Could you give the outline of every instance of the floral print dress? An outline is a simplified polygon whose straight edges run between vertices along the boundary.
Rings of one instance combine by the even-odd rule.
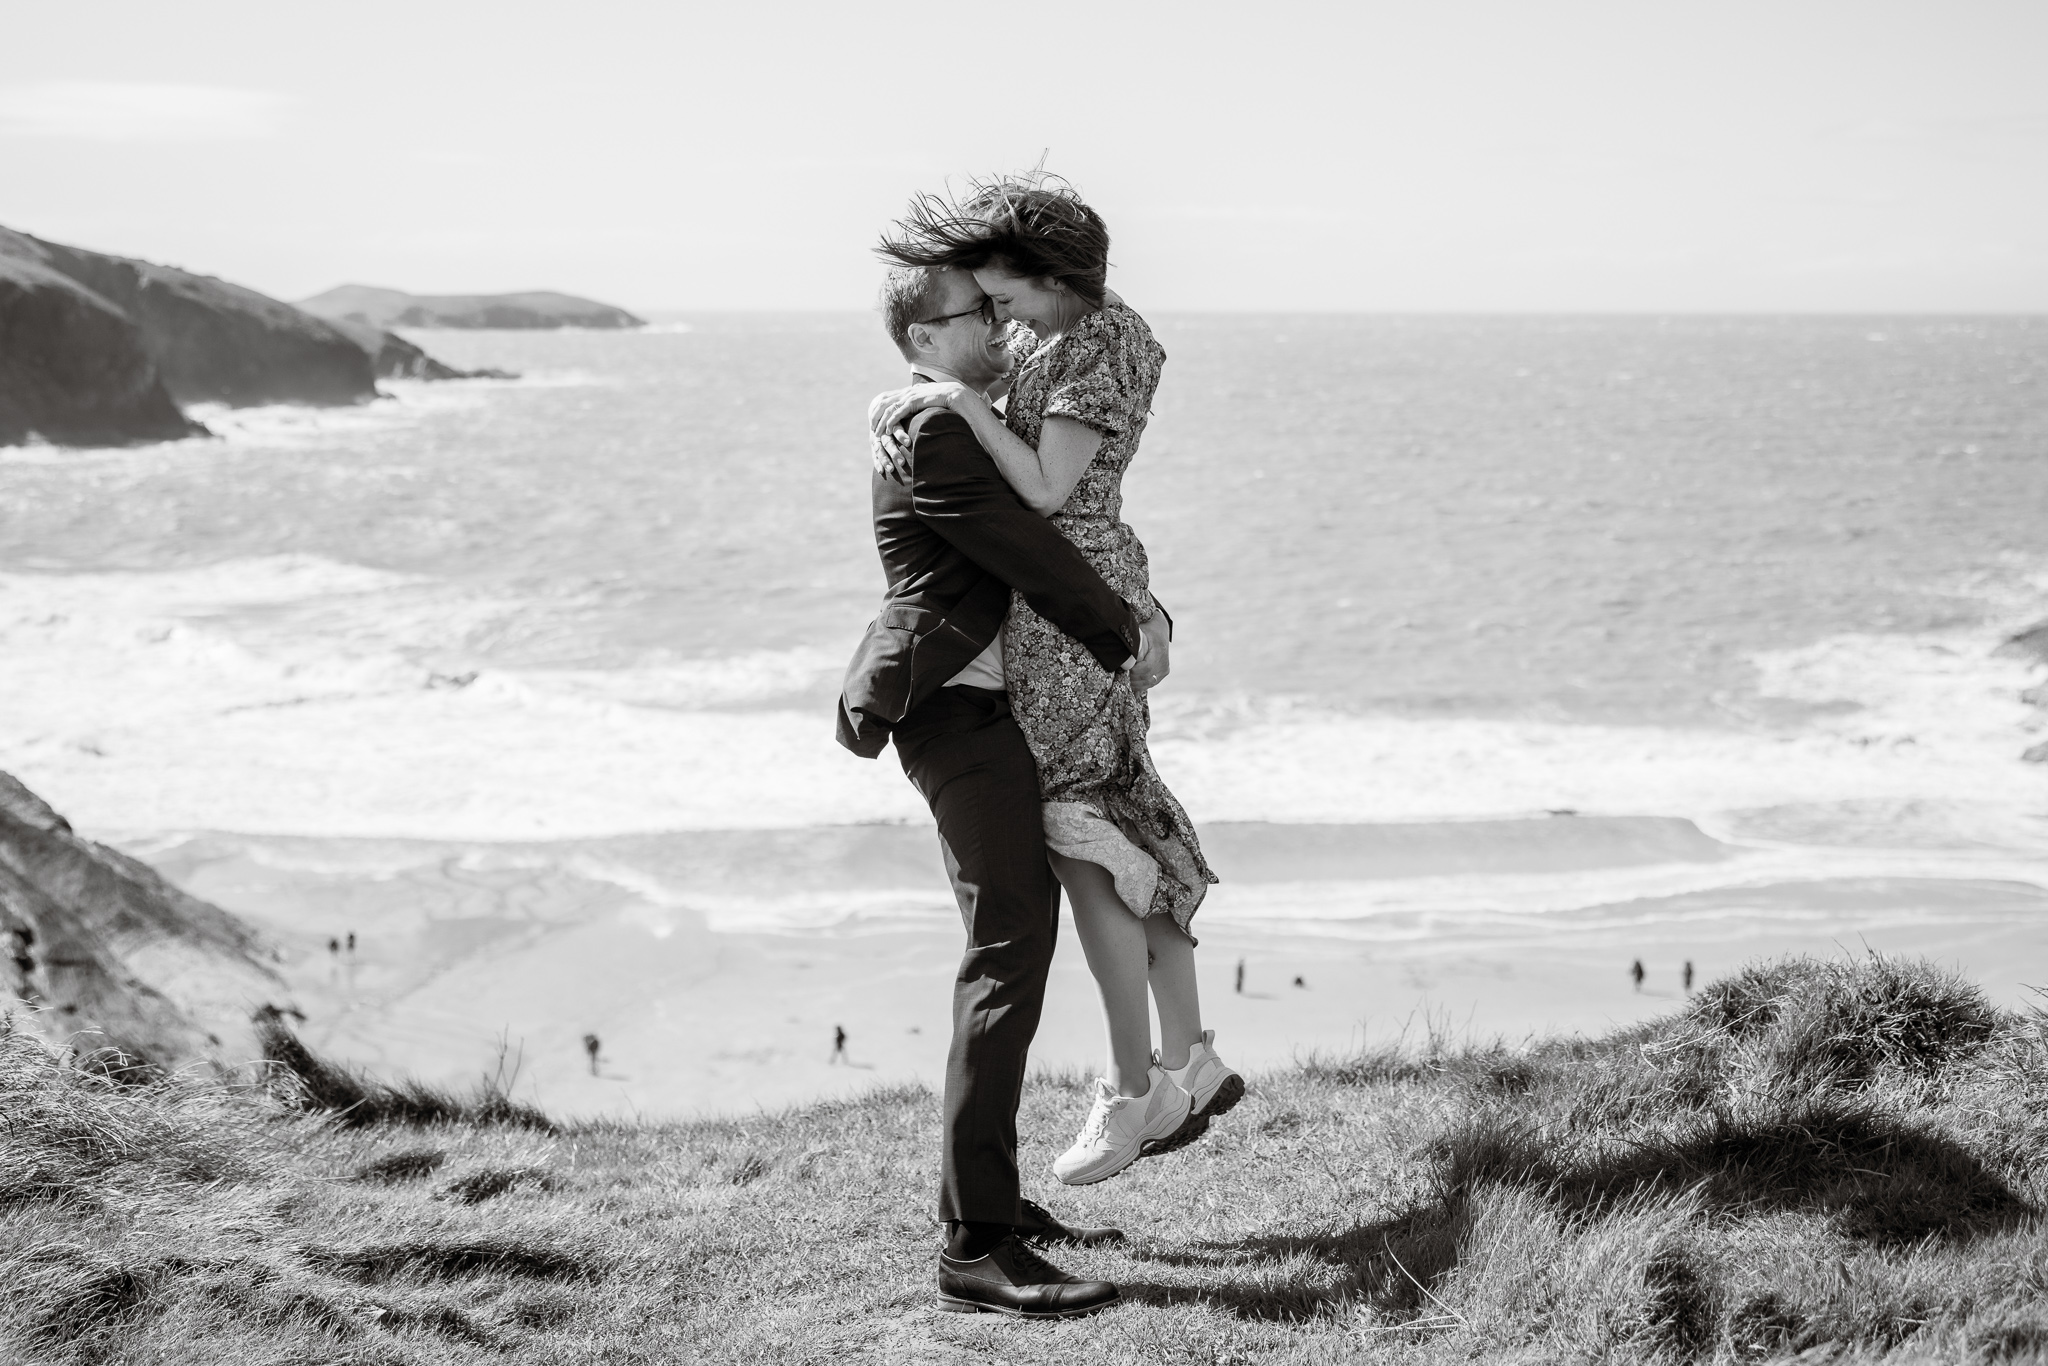
[[[1014,594],[1002,645],[1011,709],[1037,761],[1048,845],[1064,855],[1101,865],[1112,875],[1121,900],[1139,916],[1169,914],[1184,933],[1215,876],[1203,858],[1192,823],[1155,768],[1147,746],[1149,711],[1145,695],[1131,686],[1128,673],[1108,674],[1088,650],[1037,614]],[[1104,441],[1063,507],[1050,519],[1144,622],[1155,614],[1145,548],[1121,518],[1121,482],[1137,451],[1166,356],[1142,318],[1121,302],[1111,302],[1031,354],[1019,367],[1007,402],[1007,426],[1035,449],[1047,417],[1070,417],[1101,433]]]

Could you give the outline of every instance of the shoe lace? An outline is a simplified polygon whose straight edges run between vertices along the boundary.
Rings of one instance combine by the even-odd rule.
[[[1091,1143],[1102,1137],[1106,1130],[1111,1112],[1111,1102],[1105,1097],[1098,1096],[1080,1137],[1080,1144],[1085,1145]]]
[[[1042,1256],[1020,1236],[1014,1236],[1010,1241],[1010,1259],[1014,1270],[1023,1274],[1026,1283],[1036,1282],[1040,1283],[1065,1279],[1065,1274]]]

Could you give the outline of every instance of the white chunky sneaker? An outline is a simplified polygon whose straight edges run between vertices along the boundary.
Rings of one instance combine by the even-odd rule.
[[[1208,1029],[1191,1049],[1188,1063],[1183,1067],[1166,1073],[1173,1083],[1191,1096],[1193,1114],[1205,1120],[1227,1112],[1241,1100],[1246,1090],[1242,1077],[1219,1058],[1213,1049],[1214,1031]]]
[[[1098,1079],[1094,1106],[1074,1145],[1053,1163],[1053,1172],[1060,1182],[1071,1185],[1092,1184],[1116,1174],[1140,1158],[1170,1151],[1200,1136],[1207,1122],[1193,1118],[1191,1098],[1156,1065],[1148,1071],[1149,1089],[1144,1097],[1119,1096],[1106,1079]]]

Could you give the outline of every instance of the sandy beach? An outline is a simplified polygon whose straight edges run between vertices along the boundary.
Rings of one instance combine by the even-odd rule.
[[[130,846],[188,889],[251,919],[279,943],[314,1046],[378,1072],[453,1083],[516,1065],[518,1092],[557,1113],[674,1116],[753,1111],[883,1085],[941,1078],[960,934],[929,826],[867,825],[788,830],[702,831],[526,845],[208,834],[133,840]],[[1545,1031],[1597,1032],[1678,1006],[1687,959],[1702,982],[1761,956],[1882,951],[1952,962],[2004,1004],[2023,1005],[2048,978],[2048,898],[2040,853],[1927,837],[1919,848],[1806,848],[1710,835],[1688,820],[1555,817],[1404,825],[1211,825],[1203,837],[1227,876],[1198,920],[1206,1012],[1228,1057],[1250,1067],[1433,1028],[1513,1039]],[[1066,927],[1034,1056],[1041,1066],[1088,1068],[1100,1060],[1099,1013],[1077,943]],[[589,1032],[602,1040],[599,1073],[591,1075],[580,1040]],[[847,1061],[831,1060],[834,1027],[848,1031]],[[357,950],[331,953],[326,940],[354,931]],[[1640,957],[1648,975],[1638,992],[1627,970]]]

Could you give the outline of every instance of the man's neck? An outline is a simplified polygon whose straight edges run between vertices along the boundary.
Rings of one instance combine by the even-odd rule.
[[[943,381],[959,383],[978,392],[984,392],[984,387],[969,383],[949,370],[920,361],[912,364],[911,371],[913,378],[926,382]]]

